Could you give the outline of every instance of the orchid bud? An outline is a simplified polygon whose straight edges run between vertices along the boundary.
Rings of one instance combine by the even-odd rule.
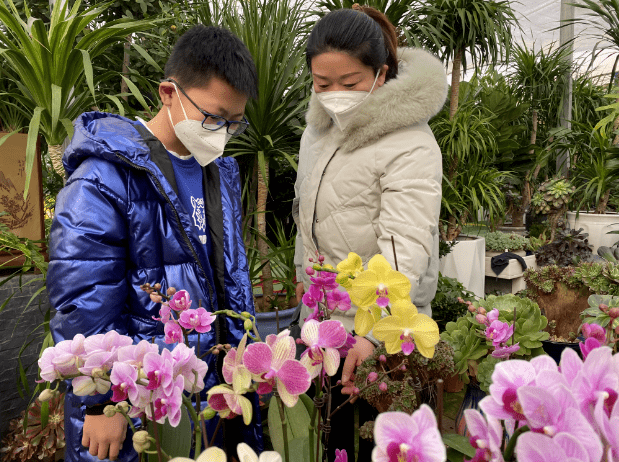
[[[376,381],[378,377],[378,374],[375,372],[370,372],[368,375],[367,380],[371,383]]]
[[[157,290],[161,289],[161,284],[159,283],[157,283],[153,285],[153,287],[156,291]]]
[[[147,431],[141,430],[134,433],[133,438],[133,445],[136,452],[141,453],[149,449],[150,445],[150,437]]]
[[[481,314],[477,314],[475,317],[476,321],[481,324],[486,324],[487,322],[487,318],[486,316]]]
[[[379,357],[379,361],[383,363],[386,363],[387,360],[385,355],[380,355]]]
[[[217,412],[213,409],[210,407],[208,407],[202,411],[202,415],[205,420],[209,420],[213,418],[217,415]]]
[[[231,344],[228,343],[224,345],[224,347],[226,350],[230,350],[232,348]]]
[[[249,331],[253,329],[253,323],[250,319],[246,319],[244,322],[244,329],[247,331]]]
[[[172,287],[169,287],[166,292],[168,296],[173,296],[176,292],[176,288]]]
[[[341,385],[342,383],[341,379],[340,381],[339,379],[336,383],[336,385]]]
[[[607,313],[609,308],[608,305],[604,304],[599,304],[599,309],[605,313]]]
[[[358,395],[360,393],[360,389],[357,387],[356,386],[353,390],[353,394]]]
[[[310,256],[309,261],[313,263],[314,261],[315,260],[311,257]]]
[[[55,394],[53,390],[49,389],[44,389],[39,396],[39,401],[43,402],[48,401],[53,398]]]
[[[111,418],[109,417],[114,417],[117,411],[115,406],[113,405],[108,405],[104,408],[103,412],[106,417]]]
[[[315,271],[313,267],[309,266],[305,269],[306,274],[310,276],[313,276],[315,273]]]
[[[611,318],[614,319],[619,317],[619,307],[613,307],[612,309],[611,307],[608,313]]]
[[[324,269],[334,270],[334,267],[330,264],[324,264],[323,266],[323,270]]]
[[[387,385],[385,382],[381,382],[379,385],[379,390],[382,392],[386,392],[388,390],[388,386]]]
[[[163,299],[162,298],[160,295],[157,295],[153,293],[151,293],[150,296],[151,301],[152,301],[155,303],[161,303]]]
[[[314,270],[318,271],[322,270],[322,266],[319,264],[314,264],[313,267]]]
[[[129,403],[125,401],[122,401],[118,403],[117,402],[116,407],[117,411],[121,412],[124,414],[128,413],[130,409],[130,407]]]
[[[220,349],[219,348],[215,348],[212,352],[213,355],[219,355],[220,351]]]
[[[245,311],[240,313],[241,317],[248,319],[251,319],[252,317],[252,316],[249,312]]]
[[[325,259],[324,255],[319,255],[318,257],[318,261],[319,263],[323,263]]]
[[[463,298],[462,297],[458,297],[457,300],[460,303],[464,304],[465,302]]]
[[[468,305],[467,310],[472,313],[475,313],[476,311],[475,307],[469,304]]]
[[[486,309],[482,308],[484,307],[479,307],[477,311],[478,313],[482,315],[486,315],[487,313]]]
[[[402,371],[406,371],[407,370],[407,366],[403,364],[403,365],[400,366],[400,370]]]

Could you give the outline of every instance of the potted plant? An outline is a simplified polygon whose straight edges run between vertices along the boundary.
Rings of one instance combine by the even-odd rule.
[[[529,244],[529,239],[515,233],[506,233],[498,231],[488,233],[485,235],[486,257],[490,257],[498,255],[505,252],[510,252],[524,257],[526,254],[526,250]]]
[[[535,249],[536,262],[539,267],[551,265],[557,265],[563,267],[575,265],[583,261],[589,261],[593,259],[592,251],[588,241],[588,235],[582,232],[582,228],[578,230],[570,229],[560,229],[554,240],[544,243],[540,241],[535,243],[543,244]]]
[[[445,332],[441,333],[441,338],[449,343],[454,350],[454,361],[456,371],[467,385],[467,394],[456,419],[457,430],[461,435],[466,433],[462,412],[467,408],[475,408],[478,401],[488,392],[492,373],[496,364],[512,355],[521,359],[527,359],[543,353],[541,342],[549,337],[548,333],[543,331],[547,324],[547,319],[542,314],[537,304],[531,300],[509,294],[500,296],[490,296],[472,303],[468,302],[468,312],[455,322],[448,323]]]
[[[565,214],[568,207],[568,203],[575,191],[575,187],[566,178],[561,177],[557,178],[553,178],[542,183],[531,199],[531,204],[536,214],[541,215],[547,215],[550,227],[550,241],[553,242],[559,221]]]

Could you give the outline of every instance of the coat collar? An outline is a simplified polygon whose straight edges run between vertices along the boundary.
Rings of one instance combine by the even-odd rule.
[[[342,150],[349,152],[365,146],[386,135],[402,128],[426,122],[441,110],[446,100],[448,85],[442,63],[433,55],[421,49],[399,48],[400,64],[398,76],[375,90],[343,132]],[[313,92],[306,118],[308,125],[320,132],[327,130],[332,124],[331,119]]]

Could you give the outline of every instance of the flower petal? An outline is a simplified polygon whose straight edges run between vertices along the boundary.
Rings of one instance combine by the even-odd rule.
[[[200,455],[196,460],[196,462],[226,462],[227,458],[225,452],[221,449],[215,446],[211,446],[200,454]]]
[[[328,376],[334,376],[337,372],[340,362],[340,355],[338,351],[334,348],[325,348],[324,353],[323,362],[325,370]]]
[[[418,432],[416,426],[411,416],[403,412],[385,412],[378,415],[375,422],[374,431],[375,442],[378,447],[386,448],[390,443],[395,442],[398,444],[410,444],[411,436]]]
[[[320,324],[317,320],[307,320],[303,325],[301,332],[301,338],[305,344],[311,346],[316,344],[318,340],[319,334],[318,332]]]
[[[243,363],[245,366],[251,373],[259,375],[266,373],[270,370],[273,354],[271,349],[267,344],[261,343],[253,343],[255,344],[248,345],[243,356]]]
[[[287,392],[293,394],[298,395],[307,391],[311,383],[309,372],[306,369],[299,361],[292,359],[288,359],[282,366],[277,373],[278,386],[278,390],[281,389],[280,385],[286,388]]]

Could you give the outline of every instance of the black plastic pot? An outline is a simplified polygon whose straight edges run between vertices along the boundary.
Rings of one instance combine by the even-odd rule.
[[[555,360],[555,362],[559,365],[562,353],[565,348],[570,348],[576,351],[582,359],[582,354],[579,346],[580,342],[558,342],[547,340],[542,341],[544,351]]]

